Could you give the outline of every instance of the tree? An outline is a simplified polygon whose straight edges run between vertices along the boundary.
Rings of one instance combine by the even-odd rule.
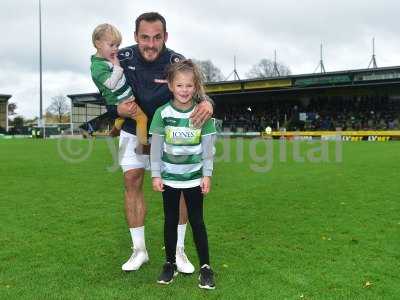
[[[197,60],[193,59],[193,62],[198,65],[204,76],[204,81],[207,82],[214,82],[221,81],[225,78],[224,77],[220,69],[214,65],[211,61],[212,60],[207,60],[201,61],[203,60]]]
[[[16,114],[17,104],[12,102],[11,102],[9,103],[8,104],[8,115],[11,116]]]
[[[25,120],[24,119],[22,116],[19,116],[15,117],[12,123],[12,124],[16,130],[22,130],[24,125]]]
[[[63,123],[62,122],[64,118],[70,111],[70,107],[66,98],[66,97],[59,95],[61,96],[57,96],[51,97],[52,101],[48,108],[47,109],[47,113],[56,116],[57,119],[59,123]]]
[[[252,67],[246,75],[249,78],[260,78],[278,76],[276,75],[282,76],[286,76],[291,74],[290,68],[287,66],[281,63],[276,62],[276,67],[279,73],[278,75],[274,67],[274,62],[268,59],[261,59],[258,63],[252,66]]]

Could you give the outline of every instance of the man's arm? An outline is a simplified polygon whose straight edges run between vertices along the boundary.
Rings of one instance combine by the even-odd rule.
[[[119,117],[126,118],[135,118],[137,111],[137,104],[132,100],[130,101],[126,101],[121,103],[117,105],[106,105],[107,112],[110,118],[115,119]]]
[[[131,101],[126,101],[119,104],[118,103],[117,110],[118,114],[120,117],[127,118],[134,118],[136,117],[137,109],[137,105],[135,101],[133,100],[129,100]]]
[[[108,115],[111,119],[115,119],[119,117],[117,109],[117,106],[115,105],[106,105],[106,107]]]
[[[208,101],[209,102],[214,106],[212,107],[215,107],[215,103],[213,99],[207,95],[205,93],[204,98],[205,99],[200,99],[199,103],[200,102],[204,100]]]

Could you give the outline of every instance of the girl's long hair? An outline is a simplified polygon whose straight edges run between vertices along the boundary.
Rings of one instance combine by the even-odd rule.
[[[197,65],[190,59],[185,59],[174,63],[168,66],[167,71],[167,79],[169,84],[172,84],[175,77],[178,72],[190,72],[193,74],[195,89],[194,100],[199,100],[204,99],[205,95],[205,91],[203,83],[204,81],[204,76]]]

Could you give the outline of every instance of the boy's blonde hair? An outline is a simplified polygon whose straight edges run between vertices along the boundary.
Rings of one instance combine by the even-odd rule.
[[[199,67],[189,59],[185,59],[178,62],[172,64],[168,66],[167,71],[167,80],[169,84],[172,84],[175,77],[178,72],[191,72],[193,75],[195,90],[194,99],[198,101],[205,98],[205,90],[203,84],[204,80],[204,76]]]
[[[96,41],[98,41],[102,38],[107,34],[109,34],[114,42],[118,44],[121,44],[122,40],[122,36],[118,29],[114,26],[110,24],[106,23],[97,26],[94,30],[92,36],[92,42],[95,48],[97,48],[96,45]]]

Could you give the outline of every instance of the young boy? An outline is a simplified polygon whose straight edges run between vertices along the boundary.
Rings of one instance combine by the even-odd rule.
[[[127,83],[117,56],[119,46],[122,40],[120,32],[113,26],[109,24],[101,24],[96,27],[92,35],[92,41],[94,46],[97,50],[96,54],[91,56],[91,75],[94,82],[98,88],[102,96],[105,98],[107,105],[117,105],[123,102],[128,102],[136,100],[130,87]],[[136,117],[137,134],[140,144],[137,150],[140,152],[144,152],[148,151],[147,131],[147,117],[138,105]],[[113,128],[109,134],[113,136],[118,136],[124,121],[124,118],[117,118]]]

